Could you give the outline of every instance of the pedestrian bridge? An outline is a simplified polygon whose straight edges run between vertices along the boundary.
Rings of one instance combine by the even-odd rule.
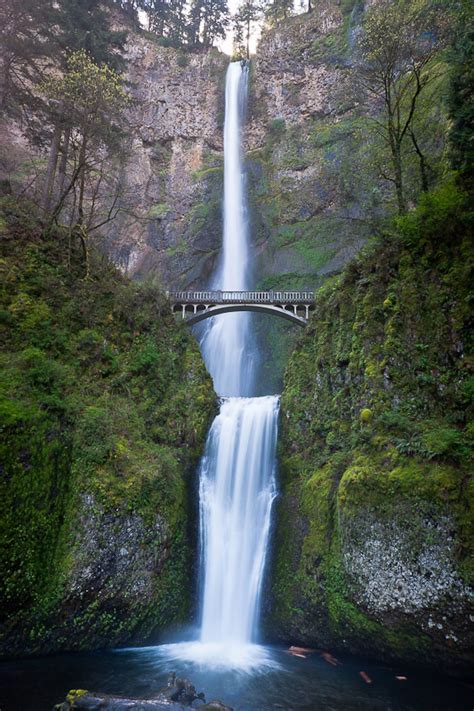
[[[243,311],[259,312],[280,317],[303,326],[307,325],[310,313],[314,309],[315,303],[314,291],[219,291],[214,290],[210,291],[167,291],[166,295],[170,302],[173,313],[180,313],[183,320],[191,326],[205,319],[224,313]]]

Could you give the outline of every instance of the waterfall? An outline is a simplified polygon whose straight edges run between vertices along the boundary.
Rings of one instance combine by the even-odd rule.
[[[256,641],[258,634],[259,602],[269,534],[271,508],[275,493],[274,470],[279,399],[275,396],[253,397],[255,377],[255,347],[252,336],[250,315],[245,312],[215,316],[201,340],[201,349],[219,395],[224,396],[219,413],[212,425],[200,469],[200,536],[202,581],[200,642],[205,645],[216,646],[219,654],[236,661],[232,652]],[[239,290],[248,288],[250,274],[246,195],[241,135],[246,103],[248,67],[236,61],[228,66],[226,81],[226,108],[224,134],[224,222],[222,256],[213,284],[215,288]]]
[[[209,433],[206,453],[201,466],[200,488],[202,560],[205,577],[202,605],[201,642],[241,645],[255,639],[259,598],[269,530],[271,505],[274,495],[273,470],[276,440],[276,421],[278,409],[278,399],[274,397],[232,398],[224,401]]]
[[[256,376],[256,350],[251,327],[250,314],[238,312],[218,315],[210,320],[200,340],[203,356],[221,400],[220,412],[210,428],[199,472],[199,519],[200,523],[201,607],[200,632],[196,641],[159,646],[160,655],[167,658],[203,663],[208,667],[219,666],[247,669],[274,667],[275,663],[265,648],[257,644],[258,636],[260,599],[269,535],[272,503],[275,496],[274,472],[279,402],[279,396],[254,397]],[[251,277],[245,181],[241,136],[246,104],[248,67],[235,61],[229,65],[226,80],[226,109],[224,133],[224,227],[221,259],[212,283],[213,289],[246,290]]]
[[[223,238],[221,260],[212,283],[213,289],[244,290],[249,289],[249,249],[247,215],[247,206],[241,144],[241,130],[246,108],[248,68],[239,62],[229,64],[226,81],[224,139],[224,183]],[[201,350],[218,394],[222,396],[251,396],[254,391],[255,367],[255,347],[250,326],[250,313],[230,313],[211,319],[201,341]]]

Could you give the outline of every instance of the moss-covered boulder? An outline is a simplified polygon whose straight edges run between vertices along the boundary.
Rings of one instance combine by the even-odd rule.
[[[3,654],[27,654],[70,649],[88,649],[153,638],[157,632],[188,618],[194,577],[193,476],[215,403],[212,385],[193,338],[172,319],[168,304],[154,287],[129,283],[99,255],[92,251],[90,274],[86,276],[82,245],[58,230],[46,234],[41,225],[10,201],[4,204],[7,228],[2,237],[2,387],[0,557],[1,616],[0,649]]]
[[[472,280],[472,219],[466,196],[450,185],[423,199],[418,209],[396,222],[394,228],[369,247],[319,293],[315,313],[288,366],[281,408],[280,474],[282,495],[279,504],[268,625],[281,639],[348,649],[354,652],[435,665],[456,671],[472,665],[473,537],[472,423],[472,336],[469,327]]]

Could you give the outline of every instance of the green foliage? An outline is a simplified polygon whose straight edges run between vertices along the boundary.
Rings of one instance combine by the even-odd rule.
[[[84,281],[80,246],[73,241],[71,252],[61,232],[45,235],[31,213],[26,227],[20,208],[10,201],[5,215],[10,228],[1,245],[4,271],[0,326],[4,344],[0,382],[1,454],[5,474],[0,485],[3,507],[0,519],[0,566],[3,625],[1,646],[13,652],[87,647],[116,642],[184,617],[187,605],[189,543],[186,538],[185,478],[201,452],[214,400],[211,384],[193,340],[175,323],[161,294],[149,285],[129,283],[99,255],[92,251],[90,279]],[[72,594],[67,583],[80,552],[71,546],[80,524],[83,495],[91,496],[98,510],[117,517],[135,516],[152,530],[158,514],[171,541],[156,576],[153,596],[131,612],[117,589],[112,603],[100,589],[93,600],[78,600],[73,618],[64,613],[64,596]],[[142,546],[162,546],[164,541],[151,539]]]
[[[395,526],[408,533],[413,556],[428,541],[433,521],[452,521],[453,564],[462,581],[472,581],[472,522],[473,490],[472,467],[472,333],[470,327],[474,263],[472,252],[472,213],[468,195],[450,182],[422,198],[419,207],[394,222],[336,277],[319,289],[314,316],[289,361],[282,398],[279,451],[282,496],[279,507],[272,588],[274,597],[271,624],[279,638],[356,649],[372,649],[376,654],[424,660],[429,649],[432,656],[446,654],[444,637],[435,643],[417,621],[386,615],[382,622],[361,603],[341,553],[368,515],[388,531]],[[462,663],[464,653],[462,644],[450,651]]]
[[[407,143],[411,143],[419,159],[420,185],[422,192],[429,189],[429,164],[425,150],[421,143],[417,118],[422,111],[421,100],[429,85],[438,80],[445,70],[440,61],[440,52],[446,47],[453,19],[452,13],[436,0],[402,0],[396,3],[384,0],[370,7],[365,15],[363,31],[358,40],[358,45],[363,61],[353,73],[355,82],[359,83],[370,105],[376,98],[384,108],[381,117],[376,119],[378,132],[383,139],[390,167],[388,179],[395,187],[399,213],[403,214],[407,210],[405,151]]]
[[[154,205],[149,209],[147,217],[154,219],[158,219],[163,217],[168,213],[169,209],[166,203],[159,203]]]
[[[264,12],[266,20],[271,27],[285,20],[289,17],[294,14],[294,4],[289,0],[272,0],[267,3]]]
[[[67,62],[67,70],[64,76],[60,78],[49,78],[43,83],[42,88],[45,94],[51,99],[59,102],[64,121],[72,127],[80,129],[83,135],[88,137],[92,136],[96,145],[102,138],[108,136],[116,119],[128,105],[128,97],[123,85],[123,77],[107,65],[95,63],[83,48],[68,55]]]
[[[285,132],[285,123],[284,119],[280,118],[276,118],[271,121],[269,128],[269,132],[271,136],[278,137],[283,136]]]
[[[250,55],[250,41],[251,35],[255,32],[257,25],[256,23],[261,19],[263,10],[262,4],[257,0],[242,0],[232,18],[233,40],[233,48],[235,57],[242,59],[249,59]]]
[[[149,35],[156,38],[159,45],[167,47],[192,47],[200,45],[207,47],[212,46],[216,40],[224,38],[229,20],[229,13],[227,0],[194,0],[190,3],[186,3],[181,0],[139,0],[138,5],[142,11],[146,13],[148,20]],[[186,59],[183,54],[183,59],[178,60],[181,66],[186,66]]]
[[[83,0],[79,3],[74,0],[59,0],[55,4],[58,11],[57,41],[62,51],[60,57],[62,65],[66,64],[68,54],[72,52],[83,51],[96,63],[100,64],[104,63],[117,70],[121,69],[124,62],[121,52],[124,48],[126,32],[112,29],[110,15],[107,11],[106,4],[100,5],[94,0]]]
[[[474,10],[471,2],[462,2],[462,9],[459,16],[455,42],[450,54],[450,85],[448,99],[448,105],[452,123],[450,134],[450,139],[453,165],[459,172],[466,185],[472,189],[474,182],[474,148],[473,144],[474,126],[474,100],[473,96],[474,74]]]

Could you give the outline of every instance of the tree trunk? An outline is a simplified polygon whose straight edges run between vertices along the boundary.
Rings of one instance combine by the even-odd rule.
[[[50,211],[52,194],[56,171],[61,135],[62,132],[59,120],[54,129],[53,137],[50,148],[47,168],[42,199],[42,205],[43,209],[46,213]]]
[[[84,220],[84,205],[85,183],[85,168],[86,156],[87,138],[84,134],[82,141],[79,157],[79,190],[78,213],[78,224],[83,226]]]
[[[432,172],[429,166],[423,153],[420,148],[413,131],[410,131],[410,134],[412,141],[414,147],[419,159],[420,178],[421,188],[422,192],[428,192],[429,188],[429,184],[428,171]]]
[[[406,210],[403,181],[402,165],[401,152],[400,146],[397,146],[395,151],[393,155],[393,159],[397,200],[399,214],[404,214]]]
[[[396,191],[398,210],[399,214],[404,214],[406,210],[403,181],[402,159],[401,148],[401,140],[393,122],[393,117],[389,115],[388,122],[388,136],[391,153],[394,176],[394,182]]]
[[[69,128],[65,130],[63,142],[61,149],[61,158],[58,171],[59,176],[59,180],[58,193],[60,199],[63,193],[65,184],[66,176],[67,160],[68,156],[70,135],[70,130]]]

